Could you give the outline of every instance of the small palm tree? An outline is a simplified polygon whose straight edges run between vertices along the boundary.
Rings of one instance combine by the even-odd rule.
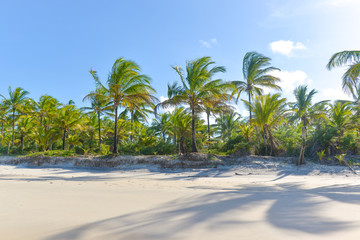
[[[19,119],[17,127],[20,134],[21,151],[23,152],[24,148],[25,138],[27,136],[32,132],[34,127],[35,127],[34,119],[30,116],[21,116]]]
[[[212,80],[212,78],[216,73],[225,72],[225,67],[217,66],[210,68],[215,62],[212,61],[210,57],[203,57],[186,63],[186,77],[182,68],[178,66],[172,67],[178,74],[180,78],[180,84],[176,83],[168,86],[168,95],[169,99],[159,104],[157,107],[162,107],[164,108],[178,106],[185,104],[189,107],[192,120],[191,128],[192,132],[192,152],[198,152],[196,144],[196,133],[195,129],[196,113],[202,112],[206,106],[205,102],[217,101],[220,99],[227,97],[226,90],[231,84],[226,84],[220,79]]]
[[[236,91],[237,95],[236,101],[238,101],[241,93],[245,91],[248,95],[248,102],[251,106],[252,102],[252,99],[254,96],[263,94],[263,86],[272,89],[281,90],[281,87],[277,84],[280,80],[280,79],[271,75],[271,71],[278,70],[280,69],[270,66],[271,59],[263,55],[256,52],[249,52],[245,54],[243,61],[243,73],[244,81],[232,81],[236,87]],[[250,119],[252,119],[252,110],[253,109],[249,108]]]
[[[277,145],[273,136],[272,130],[283,120],[283,117],[286,110],[285,104],[286,98],[281,98],[281,94],[276,94],[272,95],[268,94],[266,95],[256,96],[254,102],[250,104],[250,102],[244,101],[248,106],[248,107],[252,109],[254,113],[254,117],[251,122],[256,126],[259,127],[262,132],[263,136],[263,143],[265,152],[267,152],[267,140],[270,144],[270,155],[276,155],[277,151]]]
[[[114,128],[114,146],[113,153],[117,154],[118,150],[117,146],[118,144],[118,107],[126,107],[130,104],[138,105],[145,102],[150,104],[158,100],[152,94],[157,92],[150,86],[150,79],[147,75],[140,74],[140,68],[135,62],[127,60],[123,58],[118,58],[115,62],[110,73],[107,81],[107,85],[105,86],[100,82],[97,76],[94,78],[99,87],[104,90],[104,95],[108,101],[111,105],[114,112],[115,121]]]
[[[237,129],[239,129],[240,121],[239,123],[240,118],[239,114],[235,113],[236,112],[232,112],[228,114],[224,114],[217,118],[216,119],[217,130],[220,135],[221,139],[224,140],[228,141],[232,137],[236,130]]]
[[[18,109],[24,102],[27,98],[27,95],[30,93],[19,87],[17,88],[13,91],[12,92],[11,87],[8,88],[9,98],[7,98],[0,94],[1,97],[3,97],[4,104],[9,107],[12,111],[12,145],[14,145],[15,123],[15,113]]]
[[[329,121],[330,125],[337,128],[340,132],[340,136],[342,136],[346,128],[350,126],[351,122],[351,113],[352,115],[351,108],[351,102],[343,101],[335,101],[335,103],[333,104],[329,104],[330,108],[330,116]]]
[[[80,127],[81,118],[81,114],[80,110],[76,109],[74,105],[67,105],[59,109],[56,117],[54,121],[55,121],[55,128],[61,131],[62,131],[62,150],[65,150],[65,143],[67,134],[69,130]]]
[[[323,106],[328,101],[323,101],[312,105],[312,101],[313,97],[317,92],[313,89],[308,94],[307,90],[307,86],[298,86],[294,91],[295,99],[296,97],[296,102],[290,103],[290,107],[293,112],[291,119],[292,121],[296,120],[300,120],[302,128],[302,142],[298,165],[305,164],[304,158],[306,143],[306,131],[308,126],[313,119],[325,116],[324,107],[318,107]]]

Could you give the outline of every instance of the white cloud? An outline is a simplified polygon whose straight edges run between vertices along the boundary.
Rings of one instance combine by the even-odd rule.
[[[200,44],[204,47],[209,48],[211,48],[218,43],[216,38],[213,38],[207,41],[203,40],[199,40]]]
[[[324,88],[318,91],[319,93],[317,97],[315,98],[319,101],[320,100],[332,100],[330,101],[339,100],[353,100],[351,97],[345,94],[340,86],[333,88]]]
[[[307,49],[305,45],[300,42],[294,43],[293,41],[287,40],[288,41],[282,40],[278,40],[280,41],[275,41],[270,43],[270,47],[273,53],[277,53],[285,55],[289,57],[292,56],[294,51],[301,50],[305,50]]]
[[[296,71],[275,71],[271,72],[271,75],[280,78],[281,82],[279,82],[279,84],[282,89],[283,93],[288,94],[292,94],[293,91],[297,86],[302,85],[309,85],[313,82],[312,81],[307,75],[304,71],[298,70],[294,70]]]

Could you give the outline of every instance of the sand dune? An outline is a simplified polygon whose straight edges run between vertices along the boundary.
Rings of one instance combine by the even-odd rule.
[[[360,233],[360,188],[358,175],[347,174],[321,174],[317,175],[276,171],[256,171],[252,174],[234,167],[226,167],[212,170],[160,171],[149,168],[133,170],[100,171],[53,168],[26,168],[0,165],[0,229],[1,239],[53,240],[76,239],[224,239],[357,239]]]

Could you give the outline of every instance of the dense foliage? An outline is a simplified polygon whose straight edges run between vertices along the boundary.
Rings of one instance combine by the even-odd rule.
[[[89,107],[78,108],[72,101],[65,104],[50,96],[44,95],[38,100],[31,99],[28,92],[19,87],[13,90],[9,87],[7,95],[1,95],[0,112],[0,154],[35,154],[71,156],[75,154],[178,154],[197,151],[220,154],[245,154],[299,156],[299,164],[304,163],[304,157],[344,154],[358,154],[360,150],[359,124],[360,120],[360,102],[358,77],[359,53],[346,51],[335,54],[328,64],[328,69],[345,64],[350,65],[343,78],[343,88],[354,97],[354,101],[312,102],[313,97],[317,92],[304,86],[297,87],[294,91],[295,102],[289,102],[280,94],[279,79],[270,74],[278,69],[270,65],[271,59],[255,52],[245,54],[243,67],[244,81],[225,82],[219,76],[225,72],[225,67],[215,65],[209,56],[186,62],[185,70],[178,66],[172,67],[179,74],[179,81],[168,85],[168,99],[161,102],[154,96],[155,92],[151,85],[151,79],[142,73],[140,68],[135,62],[120,58],[115,61],[106,82],[100,81],[95,70],[90,70],[90,74],[95,82],[94,90],[84,97],[84,102],[89,103]],[[251,118],[241,117],[231,106],[241,98],[251,113]],[[278,90],[273,94],[263,94],[263,87]],[[210,118],[215,118],[212,125]]]

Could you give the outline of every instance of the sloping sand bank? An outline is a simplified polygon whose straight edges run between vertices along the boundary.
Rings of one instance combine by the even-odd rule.
[[[217,169],[203,169],[180,171],[167,171],[154,168],[142,168],[130,170],[95,170],[51,168],[28,168],[0,165],[0,233],[1,239],[53,240],[78,239],[193,239],[342,239],[358,239],[360,235],[360,177],[344,169],[335,173],[302,171],[300,167],[284,171],[276,169],[258,169],[239,167],[221,167]]]

